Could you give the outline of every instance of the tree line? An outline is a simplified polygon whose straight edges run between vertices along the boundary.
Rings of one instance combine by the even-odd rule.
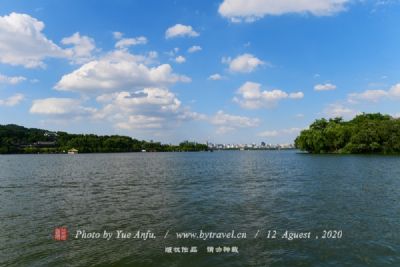
[[[0,154],[25,153],[64,153],[73,148],[78,150],[81,153],[98,153],[121,152],[139,152],[144,150],[148,152],[188,151],[206,151],[208,148],[206,144],[201,144],[187,141],[183,142],[178,145],[162,144],[159,142],[138,140],[127,136],[111,135],[100,136],[92,134],[70,134],[66,132],[51,132],[46,130],[33,128],[26,128],[22,126],[10,124],[8,125],[0,125]]]
[[[309,129],[301,131],[300,135],[295,140],[295,144],[296,148],[312,153],[369,153],[396,154],[400,153],[400,119],[378,113],[370,114],[363,113],[348,121],[344,121],[341,117],[327,120],[323,118],[315,120],[309,127]]]

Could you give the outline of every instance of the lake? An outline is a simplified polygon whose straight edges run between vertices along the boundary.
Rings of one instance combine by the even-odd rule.
[[[58,155],[0,155],[0,266],[213,266],[400,266],[400,157],[390,156],[328,155],[311,155],[290,151],[223,151],[211,153],[137,153]],[[176,233],[233,233],[246,233],[246,238],[229,238],[220,234],[209,238],[178,238]],[[126,233],[153,233],[155,238],[116,238],[117,230]],[[68,241],[53,240],[53,230],[61,225],[68,228]],[[101,233],[101,238],[83,238],[83,233],[76,237],[78,231],[88,233]],[[286,233],[303,233],[301,239],[288,240]],[[102,238],[104,231],[112,233],[110,240]]]

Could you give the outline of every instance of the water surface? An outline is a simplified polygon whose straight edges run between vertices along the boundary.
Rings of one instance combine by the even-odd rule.
[[[146,153],[66,155],[0,155],[0,266],[256,266],[400,266],[400,157],[368,156],[308,155],[289,151],[229,151],[210,153]],[[81,228],[89,232],[151,230],[158,237],[154,240],[92,240],[74,239],[72,234]],[[342,239],[274,240],[265,238],[266,230],[312,232],[313,236],[329,229],[343,230]],[[219,232],[242,231],[248,234],[247,239],[201,240],[177,240],[173,233],[199,230]],[[198,246],[198,254],[166,254],[165,247]],[[206,246],[238,246],[239,253],[210,254],[206,252]],[[55,226],[67,226],[70,234],[68,241],[53,241],[52,232]],[[256,231],[260,231],[260,236],[254,238]],[[168,229],[171,234],[163,238]]]

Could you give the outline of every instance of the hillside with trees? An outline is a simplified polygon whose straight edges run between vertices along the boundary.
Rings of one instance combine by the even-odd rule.
[[[100,136],[92,134],[71,134],[64,132],[53,132],[41,129],[27,128],[16,125],[0,125],[0,154],[27,153],[64,153],[72,148],[76,149],[81,153],[98,153],[121,152],[139,152],[144,150],[148,152],[188,151],[206,151],[208,145],[185,141],[178,145],[162,144],[160,142],[146,141],[142,141],[126,136],[113,135],[109,136]]]
[[[302,131],[295,141],[296,148],[312,153],[352,153],[356,154],[365,153],[396,154],[400,153],[400,120],[387,115],[383,115],[379,113],[369,114],[364,113],[355,117],[349,121],[345,121],[341,118],[329,119],[319,119],[310,125],[309,129]]]

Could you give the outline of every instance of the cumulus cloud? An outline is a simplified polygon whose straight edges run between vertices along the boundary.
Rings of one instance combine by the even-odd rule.
[[[202,50],[202,48],[200,46],[196,45],[193,46],[188,49],[189,54],[190,53],[194,53]]]
[[[304,93],[302,92],[296,92],[292,93],[289,93],[288,98],[293,99],[300,99],[304,98]]]
[[[195,37],[199,36],[199,33],[195,31],[192,27],[193,26],[178,24],[175,25],[167,29],[165,33],[165,38],[168,39],[178,37]]]
[[[22,76],[8,76],[0,74],[0,84],[16,85],[17,84],[22,82],[26,80],[26,78]]]
[[[222,80],[224,77],[221,75],[217,73],[213,74],[208,77],[208,80],[214,80],[212,81]]]
[[[270,130],[259,133],[258,136],[263,137],[275,137],[285,135],[298,135],[302,129],[303,128],[298,128],[294,127],[294,128],[283,129],[279,130]]]
[[[85,93],[92,92],[99,92],[103,91],[114,92],[124,90],[130,90],[136,88],[152,86],[165,86],[179,82],[190,82],[190,78],[173,73],[172,67],[168,64],[164,64],[153,67],[146,66],[148,59],[147,57],[134,55],[122,50],[118,50],[110,53],[97,60],[90,61],[71,73],[64,75],[55,87],[58,91],[73,91]]]
[[[204,115],[191,111],[189,107],[183,106],[175,94],[165,88],[152,88],[146,88],[132,92],[124,91],[99,95],[96,99],[98,108],[86,106],[83,99],[63,98],[47,98],[34,100],[29,113],[61,119],[73,120],[82,118],[97,121],[105,121],[110,123],[114,127],[119,129],[130,130],[172,129],[177,126],[182,122],[192,120],[204,120],[208,118]]]
[[[114,45],[118,49],[126,49],[131,46],[147,44],[147,38],[143,36],[138,36],[140,37],[132,38],[123,38],[117,41],[118,42]]]
[[[379,102],[380,100],[387,99],[396,99],[400,98],[400,83],[399,83],[386,90],[366,90],[360,93],[352,93],[348,95],[348,101],[351,103],[357,103],[360,101]]]
[[[400,97],[400,83],[399,83],[395,85],[390,88],[388,93],[389,93],[390,96],[396,97]]]
[[[149,111],[158,113],[161,112],[170,111],[175,112],[181,107],[181,103],[176,97],[173,93],[166,89],[160,88],[145,88],[145,89],[136,91],[132,93],[125,91],[111,94],[107,94],[97,97],[97,102],[107,103],[111,103],[113,108],[112,109],[138,112],[138,111],[142,112]]]
[[[288,13],[308,13],[317,16],[329,16],[341,11],[345,10],[345,6],[350,0],[282,0],[278,1],[272,0],[224,0],[220,5],[218,10],[221,16],[231,20],[233,22],[252,22],[265,16],[272,15],[282,15]]]
[[[302,92],[298,92],[288,93],[279,89],[275,89],[270,91],[266,90],[262,91],[261,88],[261,84],[252,82],[246,82],[238,89],[237,94],[240,96],[234,98],[234,101],[240,104],[244,108],[251,109],[255,109],[264,107],[269,108],[276,106],[279,101],[285,99],[300,99],[304,97],[304,95]]]
[[[105,119],[111,121],[115,127],[125,129],[144,129],[169,128],[175,125],[181,121],[188,120],[204,119],[203,115],[190,111],[187,107],[183,107],[180,100],[176,96],[176,95],[167,89],[163,88],[147,88],[133,92],[126,91],[102,95],[96,98],[99,103],[103,104],[103,108],[94,116],[98,119]]]
[[[245,53],[246,54],[239,55],[235,58],[234,59],[228,58],[223,58],[221,62],[229,65],[229,70],[232,72],[249,73],[253,71],[258,67],[265,64],[266,63],[251,54]]]
[[[345,106],[342,104],[338,103],[334,103],[327,106],[324,111],[324,114],[331,118],[340,117],[346,118],[346,119],[354,117],[355,115],[359,113],[355,110]]]
[[[43,31],[45,27],[44,23],[26,14],[14,13],[4,16],[0,16],[0,62],[16,66],[22,66],[26,68],[30,68],[45,67],[44,59],[49,58],[61,58],[68,59],[74,63],[81,64],[91,59],[92,55],[96,48],[94,40],[87,36],[81,36],[79,32],[72,35],[61,40],[61,44],[73,47],[68,48],[62,48],[46,37]]]
[[[400,83],[398,83],[385,90],[381,89],[373,90],[366,90],[358,93],[354,93],[348,94],[347,101],[346,103],[334,103],[327,106],[322,112],[329,117],[343,117],[349,119],[360,113],[360,111],[355,108],[354,104],[364,104],[377,103],[381,101],[396,100],[400,100]]]
[[[24,95],[22,94],[16,94],[12,96],[5,99],[0,99],[0,106],[4,106],[11,107],[17,105],[24,99]]]
[[[366,91],[359,93],[355,93],[349,94],[349,102],[355,103],[359,101],[360,100],[364,100],[373,102],[377,102],[383,98],[385,98],[389,95],[387,91],[383,90],[366,90]]]
[[[116,123],[116,127],[122,129],[132,130],[133,129],[155,129],[162,128],[165,121],[165,119],[161,117],[157,117],[140,115],[130,115],[132,116],[128,116],[127,121],[121,122]]]
[[[326,83],[324,84],[318,84],[314,86],[314,90],[317,91],[325,91],[336,90],[336,85],[330,83]]]
[[[186,58],[180,55],[181,56],[177,56],[175,59],[175,63],[176,62],[180,64],[186,62]]]
[[[234,115],[228,114],[224,112],[220,109],[211,119],[210,117],[210,122],[214,125],[218,127],[217,129],[217,133],[222,134],[241,128],[257,127],[261,121],[257,118],[251,118],[243,116]]]
[[[66,98],[46,98],[44,99],[40,99],[34,100],[32,105],[30,109],[30,113],[35,114],[57,116],[82,116],[93,115],[97,109],[82,106],[82,101],[78,99]]]
[[[68,53],[58,46],[46,37],[43,32],[45,25],[44,23],[26,14],[21,14],[12,12],[14,13],[4,16],[0,16],[0,62],[16,66],[19,65],[29,68],[43,67],[45,65],[43,61],[45,58],[52,57],[67,57]]]
[[[67,45],[73,45],[73,47],[65,50],[74,63],[81,64],[86,62],[92,59],[92,53],[96,48],[95,43],[93,39],[87,36],[81,36],[79,32],[75,32],[72,36],[64,38],[61,41],[62,44]]]

